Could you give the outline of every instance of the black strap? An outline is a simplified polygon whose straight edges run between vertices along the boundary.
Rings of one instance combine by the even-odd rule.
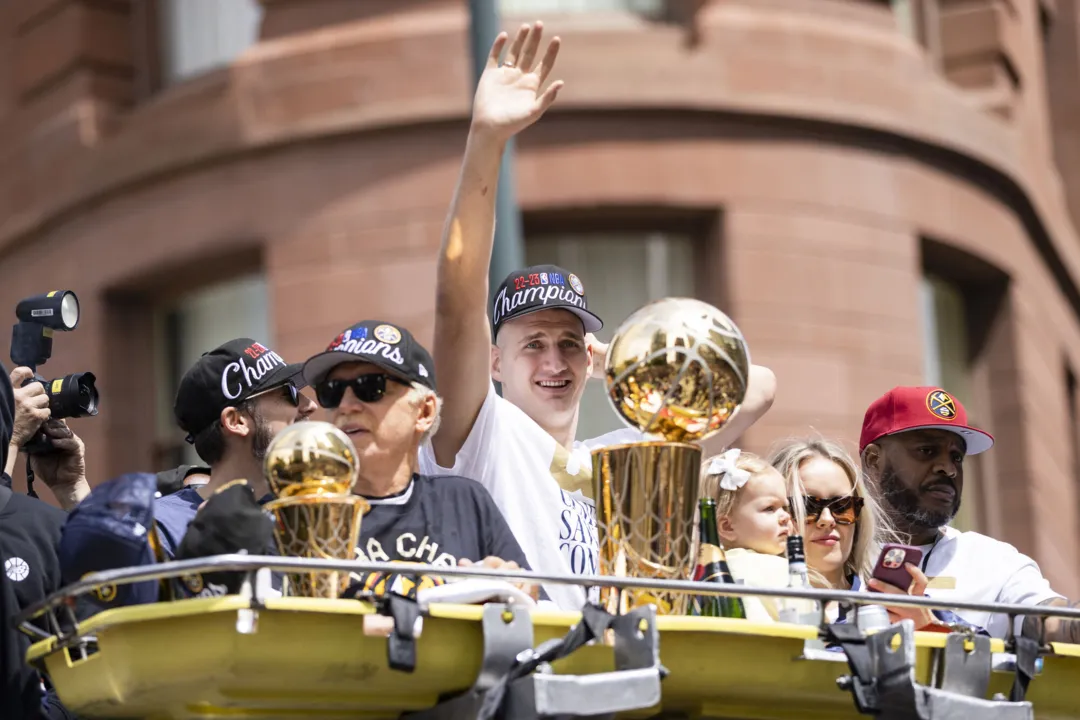
[[[34,498],[39,498],[33,487],[35,476],[29,455],[26,456],[26,473],[27,495]]]
[[[0,482],[0,512],[2,512],[8,503],[13,493],[10,487]]]
[[[1010,695],[1010,702],[1024,702],[1029,683],[1036,673],[1036,664],[1039,654],[1040,647],[1039,642],[1031,638],[1022,635],[1015,637],[1016,673]]]
[[[394,621],[393,630],[389,637],[387,646],[389,667],[394,670],[411,673],[415,670],[417,659],[416,653],[415,626],[420,614],[419,606],[415,600],[393,593],[386,595],[385,607]]]
[[[582,612],[582,620],[572,628],[561,641],[553,642],[541,652],[533,653],[526,661],[515,661],[508,672],[487,692],[476,720],[491,720],[497,717],[502,709],[508,688],[516,681],[533,673],[541,664],[555,661],[572,653],[592,640],[603,636],[604,632],[611,626],[615,618],[600,607],[586,604]]]

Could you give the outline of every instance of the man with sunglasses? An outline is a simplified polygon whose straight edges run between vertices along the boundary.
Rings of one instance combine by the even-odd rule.
[[[354,490],[372,505],[361,526],[360,557],[369,561],[419,563],[453,566],[481,562],[489,568],[528,568],[525,556],[491,497],[476,481],[452,476],[433,478],[419,473],[419,449],[438,428],[442,401],[437,394],[432,358],[405,328],[383,321],[362,321],[339,334],[326,351],[309,359],[303,369],[305,380],[314,387],[319,404],[332,411],[332,422],[352,439],[358,454],[359,476]],[[389,582],[364,580],[368,589],[390,585],[393,590],[409,595],[416,588],[408,578],[396,577]]]
[[[209,481],[199,486],[187,486],[175,493],[159,498],[153,505],[163,551],[169,557],[173,557],[200,506],[226,484],[238,479],[246,479],[256,498],[264,501],[269,498],[269,489],[263,473],[262,461],[274,436],[288,425],[308,418],[317,408],[316,404],[299,390],[304,387],[300,364],[288,364],[275,352],[248,337],[232,340],[203,355],[181,378],[174,407],[177,424],[188,434],[186,439],[210,468]]]
[[[994,442],[991,435],[970,425],[962,402],[943,389],[934,387],[896,387],[872,403],[865,414],[860,443],[863,470],[904,541],[923,550],[920,570],[928,577],[925,594],[938,599],[1032,605],[1067,605],[1067,601],[1052,589],[1035,562],[1008,544],[974,532],[962,532],[948,525],[959,509],[963,487],[965,457],[990,450]],[[955,615],[997,637],[1007,636],[1008,616],[958,610]],[[1080,623],[1052,620],[1047,623],[1048,638],[1072,642],[1080,641]],[[872,580],[871,589],[883,592],[907,594],[908,590]],[[892,609],[898,617],[909,617],[911,611]]]

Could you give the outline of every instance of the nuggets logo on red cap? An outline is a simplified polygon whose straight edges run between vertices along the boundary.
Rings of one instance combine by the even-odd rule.
[[[926,405],[928,409],[935,417],[948,421],[955,421],[957,414],[956,407],[954,399],[947,393],[941,390],[934,390],[927,395],[926,400]]]

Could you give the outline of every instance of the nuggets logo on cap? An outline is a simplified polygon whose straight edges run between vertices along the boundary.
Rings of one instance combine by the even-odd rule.
[[[927,395],[926,404],[930,412],[938,418],[949,421],[955,420],[957,415],[955,403],[952,397],[947,393],[941,390],[934,390]]]
[[[375,338],[385,343],[393,345],[401,341],[402,336],[399,330],[393,326],[384,324],[377,327],[373,330]]]
[[[568,281],[572,288],[576,293],[580,295],[584,295],[584,290],[583,285],[580,279],[574,274],[569,274]]]

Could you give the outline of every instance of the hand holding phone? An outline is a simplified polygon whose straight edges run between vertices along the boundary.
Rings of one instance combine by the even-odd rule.
[[[905,564],[910,563],[918,567],[922,561],[923,551],[916,547],[898,544],[886,544],[882,549],[872,574],[873,578],[892,585],[906,592],[911,588],[913,579]]]

